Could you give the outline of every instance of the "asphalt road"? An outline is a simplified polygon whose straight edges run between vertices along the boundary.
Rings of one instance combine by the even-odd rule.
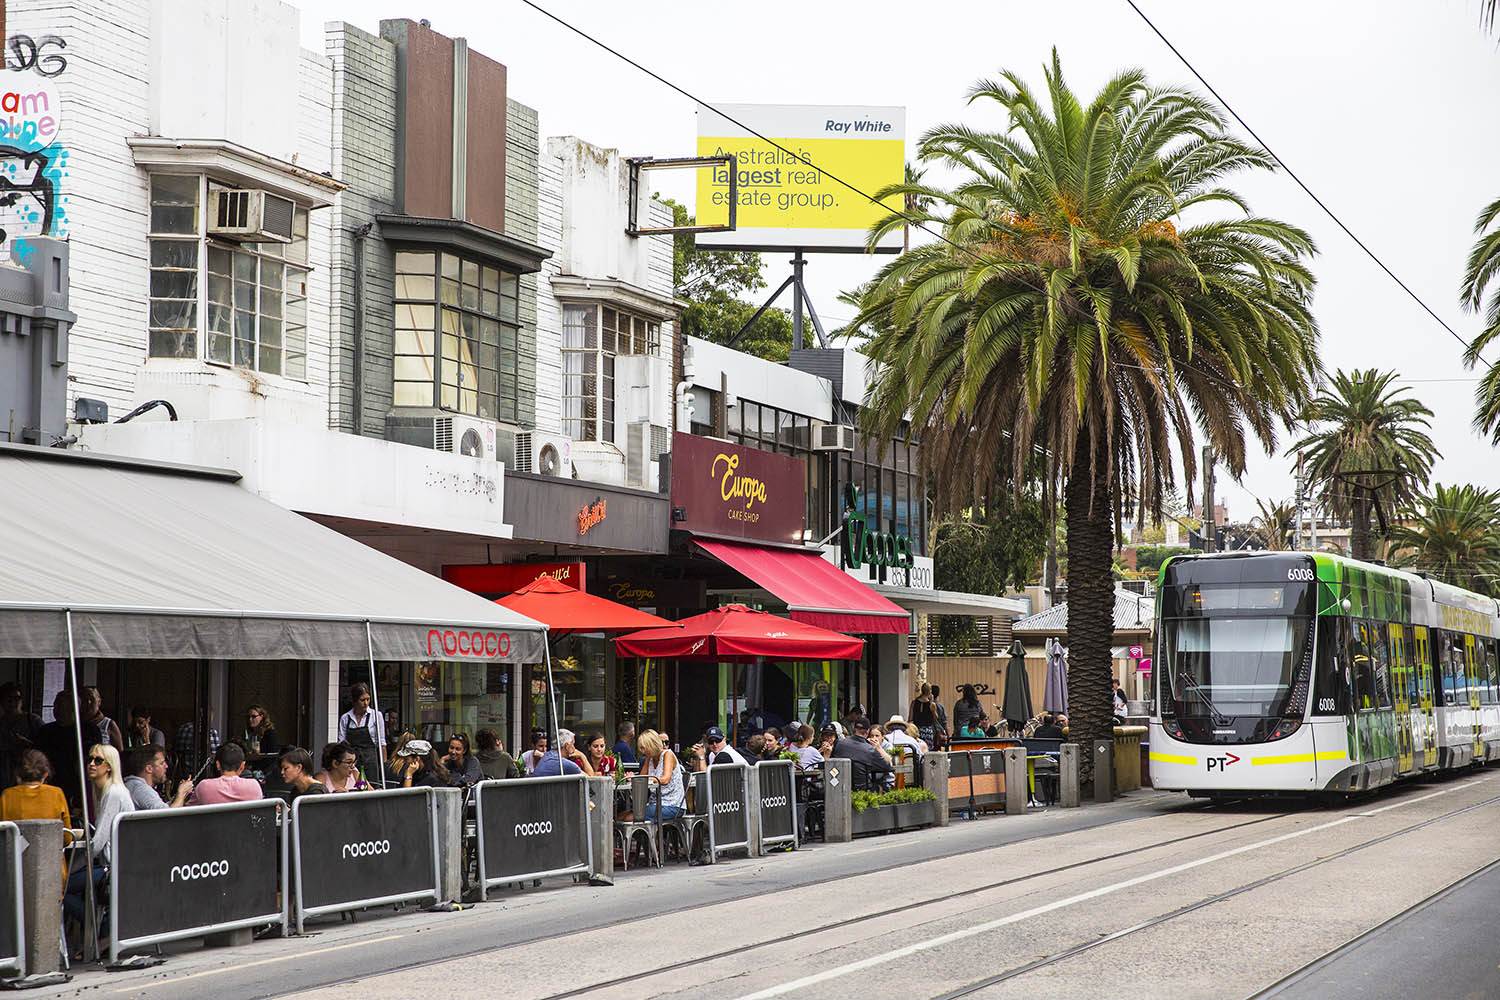
[[[189,950],[155,970],[108,974],[88,971],[58,995],[272,997],[534,997],[1013,996],[1248,997],[1366,933],[1411,935],[1457,906],[1491,908],[1469,914],[1477,936],[1438,934],[1425,946],[1435,963],[1475,955],[1475,976],[1495,969],[1494,938],[1494,882],[1476,879],[1382,931],[1383,924],[1500,857],[1500,769],[1454,780],[1411,785],[1334,809],[1274,803],[1211,808],[1179,796],[1143,790],[1113,804],[956,822],[953,826],[700,868],[681,866],[620,873],[615,887],[578,887],[564,880],[452,914],[367,914],[356,925],[325,919],[311,936],[219,951]],[[1325,960],[1286,989],[1289,996],[1344,995],[1313,991],[1358,958],[1354,948]],[[1429,986],[1422,995],[1462,995]]]

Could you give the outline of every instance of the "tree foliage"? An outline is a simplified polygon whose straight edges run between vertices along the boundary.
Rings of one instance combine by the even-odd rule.
[[[1393,386],[1398,374],[1371,370],[1337,371],[1330,384],[1307,405],[1302,416],[1314,428],[1289,450],[1303,452],[1308,473],[1317,486],[1323,505],[1335,516],[1348,519],[1351,526],[1351,555],[1357,559],[1371,559],[1371,517],[1377,500],[1388,511],[1414,500],[1429,474],[1438,451],[1426,431],[1433,412],[1413,397],[1401,395],[1409,390]]]
[[[944,239],[912,248],[884,266],[863,300],[862,323],[878,331],[866,349],[883,365],[868,397],[869,430],[889,435],[907,415],[920,433],[940,505],[952,510],[1005,476],[1038,464],[1044,503],[1061,495],[1067,511],[1073,732],[1083,743],[1110,733],[1111,554],[1122,504],[1155,519],[1179,475],[1192,479],[1199,429],[1235,476],[1244,470],[1247,438],[1273,448],[1278,427],[1303,407],[1318,369],[1316,325],[1310,310],[1312,239],[1300,228],[1251,214],[1244,200],[1222,182],[1237,170],[1274,170],[1269,153],[1232,136],[1218,107],[1189,90],[1152,86],[1140,70],[1121,71],[1087,105],[1068,87],[1055,50],[1039,95],[1015,72],[975,85],[968,98],[1004,116],[998,132],[959,123],[939,125],[921,137],[919,159],[958,177],[954,187],[901,183],[876,195],[929,198],[931,207],[917,216]],[[908,223],[895,211],[871,228],[870,243]],[[1238,218],[1208,219],[1201,211],[1219,205],[1240,209]],[[1195,206],[1202,221],[1188,225],[1181,213]]]
[[[695,233],[674,234],[674,282],[677,296],[688,303],[680,318],[682,333],[720,344],[728,344],[756,312],[758,306],[741,297],[767,289],[761,255],[753,252],[697,249]],[[751,329],[734,345],[740,350],[771,361],[787,361],[792,343],[792,323],[790,311],[776,307],[766,310]],[[693,225],[694,217],[681,205],[670,199],[663,199],[672,208],[675,226]]]
[[[1163,563],[1172,556],[1186,553],[1190,549],[1180,546],[1156,545],[1143,545],[1136,548],[1136,560],[1137,570],[1154,578],[1158,574]]]
[[[1010,588],[1022,589],[1038,580],[1049,531],[1047,512],[1035,496],[1017,497],[1007,491],[960,516],[946,516],[938,522],[933,553],[935,586],[942,589],[1002,597]],[[963,653],[980,637],[972,618],[965,616],[933,616],[939,643],[948,653]]]
[[[1391,557],[1396,565],[1425,572],[1448,583],[1491,595],[1500,594],[1500,492],[1467,484],[1446,487],[1438,482],[1431,493],[1418,496],[1401,523],[1391,531]]]

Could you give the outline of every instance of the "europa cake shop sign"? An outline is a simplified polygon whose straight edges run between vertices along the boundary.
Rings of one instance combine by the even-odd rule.
[[[671,472],[672,527],[708,536],[801,545],[803,538],[806,501],[806,476],[804,463],[798,459],[679,432],[673,436]]]

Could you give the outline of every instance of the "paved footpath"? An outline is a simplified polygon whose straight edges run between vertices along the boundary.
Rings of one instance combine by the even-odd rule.
[[[1321,975],[1338,977],[1338,960],[1325,955],[1500,858],[1500,769],[1451,781],[1415,784],[1332,809],[1276,802],[1212,808],[1180,796],[1145,790],[1108,805],[995,818],[702,868],[679,866],[621,873],[614,887],[590,888],[559,882],[452,914],[367,915],[354,925],[325,919],[310,936],[220,951],[186,950],[156,970],[111,974],[87,971],[59,995],[97,994],[153,998],[301,996],[327,998],[431,997],[749,997],[853,995],[862,997],[1142,997],[1170,992],[1174,998],[1248,996],[1323,958]],[[1384,933],[1423,926],[1411,918]]]

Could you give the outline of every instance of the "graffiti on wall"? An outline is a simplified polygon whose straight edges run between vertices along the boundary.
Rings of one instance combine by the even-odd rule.
[[[69,155],[61,140],[63,111],[59,90],[53,79],[66,69],[66,59],[48,47],[63,48],[67,43],[57,36],[43,36],[39,42],[26,35],[12,35],[4,63],[8,72],[0,73],[0,262],[27,264],[34,250],[30,241],[39,236],[66,236],[67,197],[63,194]]]

